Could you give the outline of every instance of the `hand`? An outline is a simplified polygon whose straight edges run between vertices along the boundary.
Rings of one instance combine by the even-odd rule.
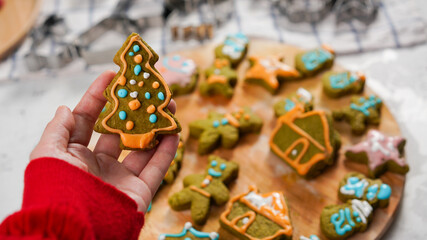
[[[48,124],[38,144],[29,156],[31,160],[43,157],[52,157],[61,159],[75,166],[100,178],[126,194],[138,204],[138,211],[146,211],[168,168],[175,155],[179,139],[178,135],[164,135],[155,149],[148,151],[132,151],[121,164],[117,160],[122,151],[119,147],[120,137],[116,134],[105,134],[101,135],[93,151],[87,148],[93,131],[94,124],[106,102],[103,92],[116,74],[112,71],[107,71],[100,75],[92,84],[72,112],[68,107],[62,106],[58,108],[54,117]],[[169,108],[173,114],[176,109],[175,102],[171,101]]]

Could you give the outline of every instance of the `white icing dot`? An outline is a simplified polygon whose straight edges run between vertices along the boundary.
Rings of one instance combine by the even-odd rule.
[[[133,98],[137,98],[138,94],[138,92],[136,91],[132,92],[131,91],[130,96]]]
[[[132,85],[135,85],[137,83],[136,80],[133,79],[128,82]]]
[[[208,179],[204,179],[203,182],[204,185],[209,185],[210,184],[210,180]]]
[[[163,234],[159,236],[159,240],[165,240],[165,238],[166,238],[164,234]]]
[[[192,228],[192,226],[191,222],[186,222],[184,226],[184,228],[188,230],[188,229]]]
[[[215,69],[214,72],[217,76],[218,75],[220,74],[220,69]]]
[[[147,79],[150,77],[150,73],[144,72],[143,76],[146,80]]]
[[[215,232],[211,232],[210,235],[209,235],[212,240],[215,239],[217,239],[219,236],[219,234]]]
[[[293,149],[291,153],[293,156],[296,156],[298,152],[297,151],[296,149]]]
[[[246,217],[242,219],[242,223],[245,224],[247,224],[249,222],[249,218],[247,217]]]

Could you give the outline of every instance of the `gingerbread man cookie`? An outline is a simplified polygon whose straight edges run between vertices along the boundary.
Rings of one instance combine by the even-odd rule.
[[[214,63],[211,67],[206,70],[206,80],[201,83],[199,89],[201,96],[210,96],[221,95],[227,98],[231,98],[234,93],[234,88],[237,82],[237,72],[231,68],[230,63],[227,59],[216,59]]]
[[[355,72],[346,71],[342,72],[330,71],[323,75],[322,80],[323,86],[323,90],[326,95],[333,98],[338,98],[350,94],[355,94],[363,92],[365,84],[365,79],[366,79],[365,75],[359,72],[353,73]]]
[[[325,69],[332,67],[334,61],[335,55],[334,50],[330,47],[326,45],[323,45],[319,48],[318,48],[297,54],[295,58],[295,66],[298,71],[304,76],[309,77],[314,75]]]
[[[185,148],[183,140],[180,138],[178,146],[177,151],[174,158],[171,163],[165,176],[163,180],[164,183],[169,184],[173,183],[181,167],[184,155],[184,152]]]

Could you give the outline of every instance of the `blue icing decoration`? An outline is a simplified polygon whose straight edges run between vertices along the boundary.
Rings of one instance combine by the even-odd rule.
[[[237,33],[233,35],[231,36],[233,36],[240,39],[241,40],[245,42],[248,42],[248,39],[246,35],[240,32]]]
[[[209,168],[208,173],[210,175],[214,177],[221,177],[222,175],[222,173],[220,172],[218,172],[211,168]]]
[[[377,198],[380,200],[389,199],[391,195],[392,189],[391,191],[391,187],[387,184],[382,184],[380,187],[379,194],[378,192]]]
[[[152,123],[158,122],[157,121],[157,116],[155,114],[151,114],[149,117],[149,121]]]
[[[106,107],[104,106],[101,112],[105,112],[106,111]]]
[[[213,127],[217,128],[218,126],[219,128],[220,124],[218,120],[215,120],[213,123]]]
[[[125,98],[127,96],[128,92],[128,91],[124,89],[120,89],[119,91],[118,89],[118,96],[121,98]]]
[[[345,208],[344,210],[342,209],[339,210],[339,213],[336,213],[331,216],[331,222],[334,226],[337,234],[342,236],[343,235],[347,232],[352,230],[352,225],[354,228],[355,224],[352,219],[351,216],[349,208]],[[346,219],[348,223],[349,224],[344,224],[345,222]]]
[[[287,98],[286,100],[285,98],[285,110],[288,111],[292,110],[295,106],[295,103],[291,100]]]
[[[140,49],[139,45],[134,45],[133,48],[134,52],[138,52]]]
[[[151,201],[148,207],[147,212],[150,212],[152,207],[152,203]]]
[[[134,74],[138,76],[142,70],[141,66],[140,65],[136,65],[134,68]]]
[[[186,74],[188,74],[188,72],[184,69],[172,66],[169,63],[169,59],[168,57],[164,57],[162,62],[164,67],[169,70],[175,72]],[[188,60],[182,63],[182,66],[187,66],[189,65]],[[173,56],[172,60],[175,60]]]
[[[333,58],[332,54],[329,52],[325,50],[320,48],[321,49],[316,49],[308,52],[306,53],[302,56],[302,60],[304,64],[306,69],[310,71],[313,70],[328,60]]]
[[[362,180],[361,180],[357,177],[351,177],[347,179],[347,184],[343,186],[342,185],[341,192],[344,194],[348,194],[350,193],[355,195],[356,197],[361,198],[363,195],[365,189],[368,184],[366,181]]]
[[[224,118],[221,120],[221,124],[224,125],[228,124],[228,119]]]
[[[358,217],[359,215],[360,214],[356,211],[354,211],[353,214],[353,216]]]
[[[320,240],[318,236],[314,235],[311,235],[310,238],[310,240]]]
[[[183,240],[191,240],[191,238],[188,238],[188,237]]]
[[[184,61],[182,64],[182,66],[186,67],[187,66],[189,65],[188,61]],[[185,71],[184,72],[185,74]]]
[[[171,58],[175,61],[181,60],[180,59],[181,57],[179,55],[175,55]]]
[[[145,98],[148,99],[152,98],[151,97],[151,94],[148,92],[145,93]]]
[[[120,111],[119,113],[119,117],[121,120],[125,120],[127,117],[127,113],[124,111]]]
[[[360,223],[361,222],[361,218],[359,216],[358,218],[357,216],[356,221]]]
[[[161,92],[158,93],[158,97],[160,100],[164,100],[165,98],[163,93]]]
[[[217,161],[215,160],[214,159],[211,163],[212,168],[213,167],[216,167],[217,165]]]
[[[173,238],[180,238],[185,236],[189,232],[194,236],[198,238],[208,238],[212,240],[218,240],[219,238],[219,234],[217,233],[208,233],[202,232],[197,230],[192,227],[191,223],[188,222],[180,233],[174,234],[160,234],[160,235],[158,239]],[[187,237],[183,240],[191,240],[191,238]]]
[[[226,39],[224,43],[226,45],[233,47],[234,51],[238,52],[242,52],[244,50],[244,46],[243,46],[238,43],[237,43],[232,39]]]
[[[363,104],[359,106],[360,105],[353,104],[355,103],[350,104],[350,108],[361,112],[366,116],[370,116],[369,108],[373,108],[377,106],[376,105],[382,102],[381,99],[377,98],[373,95],[372,95],[367,99],[366,99],[363,97],[362,96],[359,100],[359,102]]]
[[[223,162],[220,166],[221,171],[222,170],[225,170],[226,168],[226,164],[224,163]]]
[[[134,53],[133,52],[129,52],[129,56],[134,56]]]
[[[376,195],[378,190],[378,186],[376,184],[371,186],[368,189],[366,196],[368,200],[370,200],[374,199]]]
[[[349,79],[348,74],[349,73],[345,72],[343,73],[339,73],[335,75],[330,76],[329,80],[330,80],[331,87],[337,89],[343,89],[357,80],[352,74]]]

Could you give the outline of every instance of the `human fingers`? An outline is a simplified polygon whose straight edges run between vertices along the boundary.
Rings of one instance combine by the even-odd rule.
[[[168,109],[173,113],[171,114],[175,114],[177,107],[176,102],[172,99],[169,104],[168,107]]]
[[[128,169],[136,176],[139,176],[145,166],[146,166],[148,162],[153,156],[156,150],[157,149],[151,149],[153,150],[145,151],[133,151],[126,156],[123,161],[122,164]]]
[[[120,141],[120,136],[115,134],[102,134],[99,139],[95,147],[94,151],[93,151],[95,155],[102,153],[107,155],[110,156],[116,160],[120,155],[122,151],[119,145]]]

